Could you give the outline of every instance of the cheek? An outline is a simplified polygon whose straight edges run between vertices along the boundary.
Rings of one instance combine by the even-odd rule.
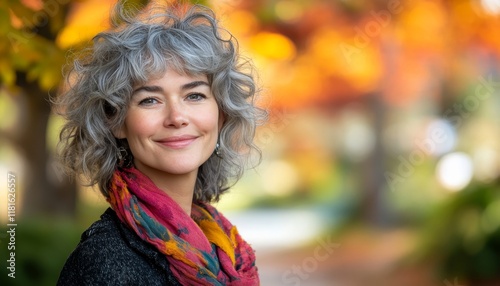
[[[155,118],[154,116],[148,116],[148,114],[144,114],[139,112],[131,112],[127,117],[125,121],[125,126],[126,126],[125,130],[127,138],[131,139],[135,137],[141,137],[146,136],[150,133],[156,129]]]
[[[212,116],[210,117],[199,118],[199,120],[197,125],[199,130],[204,133],[212,137],[213,137],[217,138],[219,129],[218,126],[218,120]]]

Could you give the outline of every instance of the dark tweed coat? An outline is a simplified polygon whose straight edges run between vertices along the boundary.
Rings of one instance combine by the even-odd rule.
[[[65,286],[78,285],[180,285],[169,268],[169,263],[165,256],[149,244],[137,236],[134,232],[121,222],[114,211],[108,208],[97,222],[93,224],[82,234],[80,242],[67,260],[61,272],[57,285]]]

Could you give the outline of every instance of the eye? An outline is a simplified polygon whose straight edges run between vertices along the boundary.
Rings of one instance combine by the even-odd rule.
[[[158,101],[158,100],[152,97],[149,97],[144,99],[139,102],[139,105],[148,106],[153,105],[159,102]]]
[[[194,93],[187,95],[186,99],[193,101],[200,101],[206,98],[207,97],[203,94],[199,93]]]

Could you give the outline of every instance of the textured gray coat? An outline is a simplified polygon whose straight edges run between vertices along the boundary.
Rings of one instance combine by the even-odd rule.
[[[65,286],[80,285],[180,285],[169,268],[169,263],[165,256],[152,246],[136,235],[131,229],[121,222],[114,211],[108,208],[97,222],[93,224],[82,234],[80,242],[76,248],[69,256],[61,272],[57,285]]]

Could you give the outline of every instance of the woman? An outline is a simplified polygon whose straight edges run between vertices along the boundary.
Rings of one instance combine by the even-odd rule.
[[[247,63],[240,63],[236,40],[231,36],[224,40],[213,12],[201,6],[186,7],[178,4],[176,7],[148,9],[132,18],[117,7],[112,30],[96,35],[92,47],[75,64],[68,76],[68,88],[57,102],[67,121],[61,133],[61,158],[71,173],[88,178],[90,186],[96,184],[111,206],[82,236],[80,243],[69,257],[59,277],[58,285],[259,285],[259,279],[253,250],[240,236],[235,227],[209,203],[218,200],[221,194],[228,190],[228,183],[241,177],[246,157],[258,148],[252,142],[257,123],[266,113],[252,104],[257,89]]]

